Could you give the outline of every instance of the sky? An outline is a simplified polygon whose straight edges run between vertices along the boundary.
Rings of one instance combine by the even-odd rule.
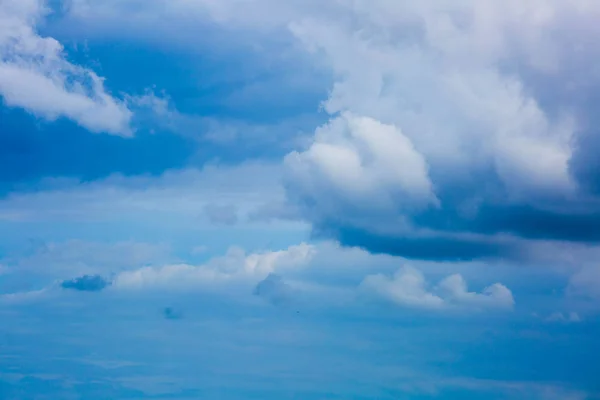
[[[600,2],[588,0],[223,0],[0,0],[0,398],[8,400],[49,399],[241,399],[600,400],[600,134],[597,127],[600,86]]]

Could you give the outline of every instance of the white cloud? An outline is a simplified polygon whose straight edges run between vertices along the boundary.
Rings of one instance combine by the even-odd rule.
[[[381,274],[367,276],[361,284],[362,288],[398,305],[414,308],[433,309],[437,310],[457,307],[471,309],[513,309],[514,301],[512,293],[508,288],[501,284],[497,283],[485,288],[481,293],[469,292],[466,282],[462,276],[457,274],[448,277],[441,281],[437,287],[431,289],[423,274],[413,267],[405,266],[399,270],[391,277]]]
[[[287,158],[289,196],[297,200],[305,216],[319,228],[333,221],[339,231],[358,228],[370,234],[437,239],[473,244],[473,236],[459,236],[455,233],[488,235],[509,232],[518,236],[553,238],[565,234],[563,229],[533,233],[532,228],[484,214],[488,206],[510,214],[513,206],[530,206],[535,210],[568,214],[581,207],[589,212],[592,202],[582,201],[580,178],[572,169],[578,156],[580,133],[586,122],[586,110],[575,109],[571,93],[589,93],[600,85],[600,75],[589,68],[600,56],[593,39],[600,33],[595,22],[600,14],[599,3],[583,0],[567,3],[561,0],[510,1],[501,3],[493,0],[395,1],[386,0],[321,2],[288,0],[220,1],[145,1],[128,0],[97,3],[89,0],[73,0],[70,16],[73,20],[93,24],[114,27],[114,21],[128,20],[127,35],[134,31],[138,38],[154,37],[182,45],[170,26],[205,26],[216,22],[222,29],[244,33],[242,41],[287,47],[292,37],[314,56],[314,63],[329,70],[335,79],[323,108],[331,115],[330,123],[318,128],[311,144],[303,151],[291,152]],[[425,213],[440,213],[436,218],[414,218],[423,208]],[[494,236],[489,247],[497,244]]]
[[[444,169],[449,170],[438,184],[446,185],[465,179],[467,174],[492,170],[499,176],[511,197],[526,201],[531,196],[556,192],[571,194],[573,183],[568,170],[574,127],[569,118],[555,121],[542,110],[535,98],[528,93],[517,76],[501,73],[500,62],[507,49],[510,32],[507,12],[489,2],[484,7],[469,1],[459,2],[455,5],[427,2],[413,7],[406,2],[375,1],[366,8],[366,3],[358,2],[352,11],[359,21],[357,26],[315,17],[292,25],[292,32],[310,48],[318,50],[317,54],[324,57],[338,78],[324,107],[329,113],[350,112],[395,126],[402,131],[439,177]],[[387,150],[398,159],[402,159],[402,146]],[[535,12],[525,6],[510,11]],[[490,31],[488,35],[480,35],[479,29]],[[418,20],[423,19],[423,26],[417,27]],[[414,179],[422,174],[418,168]],[[319,142],[318,131],[314,141]],[[460,16],[466,19],[461,25]]]
[[[362,284],[363,288],[370,290],[395,303],[411,307],[439,309],[445,306],[444,300],[440,297],[428,291],[426,284],[425,278],[421,272],[411,267],[404,267],[395,273],[392,278],[380,274],[367,276]]]
[[[394,126],[382,124],[370,118],[344,113],[316,132],[314,141],[306,151],[290,153],[284,160],[288,171],[286,182],[293,185],[293,195],[298,197],[301,201],[307,201],[316,212],[321,212],[330,217],[345,218],[349,209],[368,209],[374,213],[383,212],[387,214],[396,210],[413,210],[437,203],[425,160],[415,149],[410,140]]]
[[[159,267],[146,267],[136,270],[124,271],[115,277],[113,287],[117,289],[144,289],[161,288],[172,289],[204,287],[225,282],[249,281],[254,283],[277,271],[283,271],[307,265],[313,257],[315,250],[313,246],[305,244],[300,244],[283,250],[246,254],[241,248],[231,248],[225,256],[212,259],[203,265],[176,264]]]
[[[406,155],[407,143],[429,168],[428,180],[436,189],[469,188],[455,202],[472,204],[479,197],[494,202],[535,203],[541,199],[570,199],[578,188],[569,166],[573,158],[580,123],[567,98],[559,96],[573,87],[583,90],[591,82],[600,83],[600,76],[588,67],[590,59],[600,56],[592,38],[600,33],[595,22],[600,13],[600,5],[586,0],[578,0],[567,4],[561,0],[510,1],[501,3],[493,0],[423,1],[322,1],[272,0],[174,1],[154,0],[141,3],[136,0],[109,1],[71,0],[70,18],[90,24],[101,19],[105,32],[114,29],[114,21],[127,20],[140,38],[160,32],[161,38],[174,36],[170,27],[177,23],[204,26],[215,22],[224,29],[242,30],[250,37],[257,33],[267,44],[274,31],[294,38],[314,55],[315,64],[327,67],[336,79],[324,107],[332,115],[332,126],[341,125],[340,111],[383,127],[396,127],[404,144],[372,154],[371,163],[385,165]],[[331,124],[317,130],[313,146],[303,157],[315,159],[324,149],[348,160],[364,160],[354,147],[336,141],[334,148],[323,144],[323,131],[331,131]],[[349,181],[339,173],[329,179],[336,179],[333,192],[320,193],[322,213],[329,213],[339,199],[339,189]],[[392,190],[397,182],[382,174],[374,174],[371,185]],[[297,184],[300,191],[320,184],[321,176],[308,183],[302,174]],[[545,80],[550,99],[535,91],[536,81]],[[334,172],[330,166],[313,162],[313,168],[324,175]],[[413,173],[413,180],[425,182],[420,166]],[[382,130],[376,128],[374,133],[363,134],[372,141]],[[397,218],[407,211],[401,210],[390,218]],[[356,145],[356,134],[349,133]],[[552,101],[555,108],[545,107]],[[440,198],[442,207],[449,206]]]
[[[577,312],[570,312],[566,314],[561,312],[555,312],[548,316],[545,320],[548,322],[571,323],[577,323],[583,321]]]
[[[54,120],[60,117],[66,117],[91,131],[126,136],[132,135],[129,125],[132,114],[125,104],[111,96],[104,87],[103,80],[92,71],[73,64],[66,60],[62,45],[56,40],[50,37],[41,37],[36,30],[36,26],[46,15],[49,11],[44,0],[3,0],[0,4],[0,95],[8,106],[19,107],[48,120]]]

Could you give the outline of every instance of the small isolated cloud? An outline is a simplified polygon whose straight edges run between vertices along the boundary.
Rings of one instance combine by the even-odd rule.
[[[547,317],[545,320],[546,322],[565,323],[578,323],[582,321],[582,319],[577,312],[561,313],[563,312],[555,312]]]
[[[288,301],[291,293],[291,287],[285,282],[281,276],[271,273],[264,279],[257,284],[254,290],[254,295],[258,296],[275,305],[279,305]]]
[[[183,318],[183,314],[182,311],[177,309],[173,307],[165,307],[163,310],[163,315],[166,319],[173,320],[177,320]]]
[[[63,281],[60,286],[64,289],[68,289],[73,290],[89,292],[98,292],[103,290],[107,287],[112,283],[101,276],[97,275],[85,275],[80,277],[69,280]]]
[[[485,288],[481,293],[469,292],[466,282],[462,276],[457,274],[444,279],[435,287],[431,288],[424,275],[418,270],[408,265],[398,270],[392,277],[381,274],[367,276],[361,284],[361,288],[382,298],[405,307],[436,310],[450,308],[488,309],[492,308],[503,309],[510,309],[515,305],[512,293],[508,288],[501,284],[497,283]]]
[[[208,204],[204,206],[204,214],[212,224],[221,225],[235,225],[238,221],[238,209],[233,205],[229,205]]]

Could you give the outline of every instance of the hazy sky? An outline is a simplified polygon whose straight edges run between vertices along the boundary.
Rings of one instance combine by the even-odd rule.
[[[0,399],[257,399],[264,400],[429,399],[600,400],[600,113],[600,2],[585,0],[0,0]]]

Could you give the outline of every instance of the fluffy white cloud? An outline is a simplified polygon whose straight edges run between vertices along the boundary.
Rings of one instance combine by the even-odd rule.
[[[349,242],[379,251],[380,247],[407,256],[406,243],[375,246],[367,235],[385,235],[389,239],[417,239],[429,246],[454,248],[451,255],[466,254],[465,258],[506,253],[505,245],[497,245],[495,235],[507,233],[529,238],[580,240],[597,238],[581,214],[596,218],[600,215],[593,193],[586,193],[586,185],[597,185],[600,180],[593,165],[600,142],[589,126],[597,126],[588,101],[600,85],[600,76],[590,68],[600,57],[594,40],[600,33],[595,22],[600,13],[599,3],[583,0],[566,3],[560,0],[510,1],[501,3],[492,0],[424,1],[268,1],[147,1],[142,7],[136,0],[114,1],[100,4],[89,0],[73,0],[70,17],[87,22],[98,16],[105,21],[128,18],[134,30],[159,30],[166,37],[175,37],[166,25],[175,21],[185,24],[215,22],[225,30],[241,31],[253,42],[287,33],[278,46],[294,39],[313,55],[316,64],[329,70],[335,80],[323,108],[332,116],[329,123],[319,128],[307,149],[291,153],[285,160],[288,171],[287,189],[305,216],[319,228],[333,224],[332,233],[346,243],[342,230],[362,230],[363,237]],[[489,251],[473,251],[481,242],[481,235],[492,235]],[[426,257],[421,250],[412,256]],[[541,230],[541,220],[548,224]]]
[[[367,209],[376,214],[382,212],[388,215],[397,211],[410,211],[438,204],[428,173],[428,168],[422,155],[417,152],[409,139],[394,126],[383,124],[370,118],[344,113],[316,132],[314,141],[306,151],[290,153],[284,160],[288,171],[286,182],[293,186],[293,194],[300,201],[307,202],[316,213],[323,213],[323,218],[332,217],[339,219],[353,218],[352,209]]]
[[[501,284],[497,283],[485,288],[481,293],[469,292],[466,282],[462,276],[457,274],[448,277],[441,281],[437,287],[430,288],[423,274],[413,267],[405,266],[399,270],[391,277],[381,274],[371,275],[365,278],[361,285],[363,289],[376,294],[381,297],[396,304],[407,307],[429,309],[445,309],[455,307],[474,309],[488,309],[492,308],[503,309],[510,309],[515,305],[512,293],[508,288]]]
[[[442,298],[428,291],[426,284],[425,277],[416,269],[409,267],[404,267],[395,273],[393,277],[388,277],[382,274],[372,275],[366,277],[362,284],[363,288],[373,291],[383,297],[398,304],[414,307],[429,308],[435,309],[444,307],[445,303]]]
[[[225,282],[231,282],[248,280],[254,283],[258,280],[263,279],[273,272],[306,265],[314,255],[314,247],[306,244],[300,244],[284,250],[247,254],[240,248],[231,248],[225,256],[212,259],[204,265],[175,264],[158,267],[145,267],[140,269],[122,272],[115,277],[113,287],[116,289],[131,288],[135,289],[162,288],[170,289],[204,287]]]
[[[505,286],[499,283],[496,283],[483,289],[482,293],[470,292],[468,290],[467,283],[461,275],[456,274],[446,278],[438,284],[438,288],[448,303],[464,305],[468,307],[483,308],[491,307],[508,308],[512,308],[514,304],[512,292]]]
[[[510,233],[527,237],[573,238],[594,233],[581,219],[581,213],[596,217],[600,211],[589,199],[572,169],[579,151],[581,124],[585,122],[585,110],[573,110],[562,82],[566,80],[581,81],[582,74],[598,86],[600,80],[581,63],[583,54],[571,54],[572,43],[554,39],[553,32],[563,32],[589,53],[588,57],[600,57],[585,35],[599,35],[591,16],[600,14],[600,6],[588,1],[579,1],[571,7],[560,1],[542,0],[531,3],[511,1],[507,4],[490,1],[429,1],[417,2],[380,0],[369,2],[339,2],[351,19],[312,14],[290,22],[291,32],[314,53],[316,59],[330,67],[336,80],[324,107],[332,116],[332,124],[339,124],[340,115],[359,115],[371,121],[363,136],[382,144],[380,126],[394,126],[428,170],[425,181],[422,168],[416,166],[406,154],[407,145],[386,142],[386,152],[371,152],[367,158],[358,146],[324,147],[322,130],[331,130],[329,125],[318,129],[311,147],[300,157],[293,152],[287,159],[291,178],[288,182],[290,197],[300,204],[306,216],[318,225],[334,225],[333,232],[345,242],[344,232],[363,230],[362,238],[348,241],[377,251],[381,240],[367,235],[382,235],[382,226],[390,227],[383,236],[405,239],[411,225],[417,230],[407,235],[419,239],[416,231],[429,230],[429,237],[439,237],[442,241],[459,232],[491,234]],[[406,209],[405,203],[411,192],[392,198],[391,205],[383,213],[379,203],[388,199],[384,194],[408,188],[405,183],[410,175],[412,182],[428,182],[438,201],[418,201],[425,210]],[[389,174],[364,174],[365,165],[382,165],[388,172],[394,170],[388,159],[406,167],[402,181],[389,179]],[[399,245],[387,244],[388,251],[407,254]],[[324,150],[328,150],[328,163],[315,161]],[[575,70],[567,70],[565,59],[577,60]],[[355,202],[357,187],[362,189],[365,200]],[[457,241],[471,243],[475,238],[453,236]],[[582,225],[570,234],[564,226]],[[311,172],[301,174],[299,164]],[[541,222],[553,221],[540,230]]]
[[[309,183],[301,173],[297,190],[322,184],[322,175],[335,180],[332,191],[322,191],[319,202],[310,206],[327,215],[340,200],[339,188],[349,185],[347,175],[333,174],[332,165],[314,161],[326,151],[349,162],[364,161],[364,152],[348,145],[323,140],[323,131],[330,131],[348,119],[337,115],[343,113],[372,123],[362,137],[372,142],[381,135],[381,127],[394,127],[405,139],[383,152],[372,152],[369,164],[389,166],[389,159],[400,160],[406,157],[407,143],[425,162],[442,207],[457,208],[472,216],[480,204],[532,204],[548,208],[548,201],[563,203],[574,200],[578,187],[572,168],[582,126],[586,116],[574,108],[572,93],[578,91],[589,93],[600,81],[600,76],[587,66],[600,55],[592,39],[600,34],[594,19],[600,15],[600,5],[586,0],[578,0],[568,4],[561,0],[509,1],[501,4],[494,0],[424,1],[419,2],[382,0],[368,1],[225,0],[218,2],[203,0],[193,2],[156,0],[140,3],[135,0],[113,1],[99,3],[88,0],[71,0],[70,16],[73,20],[89,23],[98,18],[113,29],[115,20],[126,19],[140,30],[158,29],[168,37],[174,33],[166,27],[155,28],[162,21],[205,24],[215,22],[225,29],[243,30],[248,36],[286,32],[314,54],[315,63],[330,70],[335,80],[324,107],[332,116],[331,123],[317,130],[312,148],[301,155],[315,172]],[[371,185],[392,192],[398,182],[383,174],[367,174],[364,170],[361,177],[372,177]],[[419,167],[413,171],[413,182],[423,181],[423,170]],[[389,218],[397,218],[407,212],[402,209]],[[357,212],[371,212],[370,207],[363,205]]]
[[[117,135],[130,136],[131,132],[129,125],[132,115],[125,103],[112,97],[104,88],[103,79],[90,70],[70,63],[65,57],[62,45],[53,38],[40,36],[36,30],[36,26],[50,12],[44,0],[3,0],[0,4],[0,95],[5,103],[10,106],[23,108],[32,113],[49,120],[65,117],[94,132],[104,132]]]

